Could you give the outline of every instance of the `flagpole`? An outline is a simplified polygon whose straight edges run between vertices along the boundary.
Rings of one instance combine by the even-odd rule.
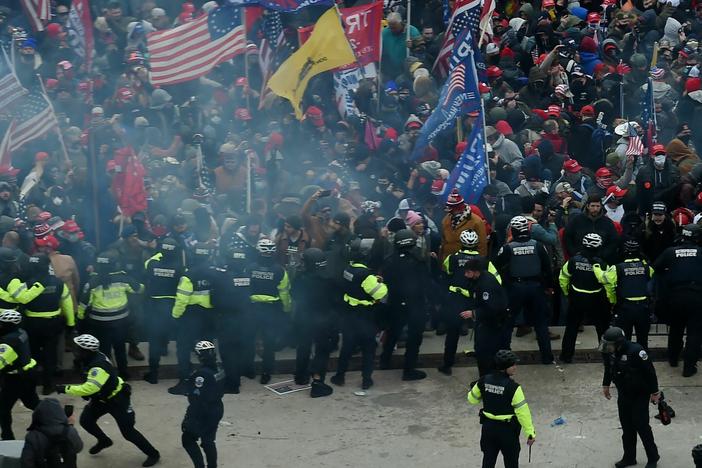
[[[379,29],[379,42],[378,40],[379,48],[379,58],[377,74],[376,78],[378,99],[377,100],[377,109],[378,115],[380,112],[381,105],[380,101],[381,101],[380,97],[385,90],[381,90],[382,61],[382,55],[383,51],[382,42],[382,33],[383,29],[381,23],[381,27]]]
[[[405,25],[406,31],[406,42],[411,41],[411,20],[410,22],[411,14],[411,7],[412,3],[411,0],[407,0],[407,8]],[[408,45],[406,48],[406,57],[410,57],[410,48]]]
[[[364,80],[366,77],[365,73],[364,66],[361,65],[359,60],[353,47],[349,41],[346,35],[345,27],[341,13],[340,9],[337,3],[335,3],[334,6],[338,18],[341,23],[342,29],[344,33],[344,36],[351,49],[353,55],[357,66],[362,76]],[[380,90],[378,90],[378,95],[380,95]]]
[[[68,156],[68,153],[58,121],[56,117],[56,113],[50,98],[48,96],[41,76],[38,73],[36,76],[40,84],[43,96],[46,100],[48,104],[52,114],[56,122],[56,130],[57,134],[61,147],[64,157],[65,162],[70,169],[71,165],[71,162]]]
[[[250,101],[249,94],[250,96],[249,75],[249,68],[248,55],[245,49],[244,54],[244,66],[245,76],[247,84],[245,88],[246,90],[246,97],[245,95],[246,103],[246,107],[250,112]],[[244,32],[244,37],[248,44],[246,25],[246,8],[242,8],[242,24]]]
[[[480,101],[482,126],[485,161],[486,178],[488,186],[491,182],[490,178],[489,161],[487,147],[486,123],[484,102],[479,92],[478,97]],[[475,83],[479,88],[479,84],[477,72],[477,65],[475,59],[474,51],[471,49],[470,53],[473,64],[473,72]]]

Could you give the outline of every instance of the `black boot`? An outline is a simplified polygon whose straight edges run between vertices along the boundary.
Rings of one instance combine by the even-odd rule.
[[[441,373],[447,376],[451,376],[452,374],[452,370],[451,366],[445,365],[444,366],[438,367],[437,370]]]
[[[615,463],[615,468],[623,468],[631,466],[635,466],[637,464],[636,460],[629,460],[623,459]]]
[[[322,380],[315,379],[312,381],[310,395],[313,398],[323,397],[331,395],[333,392],[333,388],[322,381]]]
[[[366,390],[373,386],[374,382],[373,382],[372,378],[368,377],[369,378],[363,378],[362,383],[362,389],[365,390]]]
[[[403,371],[402,380],[405,381],[413,381],[425,379],[427,375],[426,372],[416,369],[406,369]]]
[[[299,385],[307,385],[310,381],[310,380],[309,376],[305,375],[295,375],[294,379],[296,384]]]
[[[95,445],[89,449],[89,453],[93,455],[100,453],[103,449],[107,448],[113,445],[113,443],[111,439],[107,439],[102,441],[99,440],[96,445]]]
[[[337,386],[343,386],[345,383],[345,378],[344,374],[336,374],[330,378],[331,383]]]
[[[158,384],[158,371],[155,370],[151,370],[143,375],[143,380],[151,384]]]
[[[155,465],[160,459],[160,454],[161,453],[157,452],[154,454],[148,455],[147,459],[143,462],[142,467],[150,467]]]
[[[271,379],[271,375],[266,373],[263,373],[260,378],[260,383],[263,385],[265,385],[269,383]]]

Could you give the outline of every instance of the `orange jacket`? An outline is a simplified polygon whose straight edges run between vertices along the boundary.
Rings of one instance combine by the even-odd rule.
[[[488,252],[486,229],[484,220],[474,213],[473,213],[465,219],[454,229],[451,226],[451,214],[445,215],[442,222],[442,240],[440,250],[440,263],[443,263],[444,259],[450,255],[457,252],[461,249],[461,245],[459,237],[461,232],[468,230],[473,230],[477,233],[479,238],[478,251],[483,256],[487,256]]]

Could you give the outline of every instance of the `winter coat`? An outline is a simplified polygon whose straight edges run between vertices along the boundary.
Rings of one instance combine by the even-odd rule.
[[[75,428],[69,424],[63,408],[57,399],[51,398],[46,398],[39,403],[32,415],[32,421],[25,438],[25,442],[20,459],[22,468],[71,468],[76,466],[76,455],[83,449],[83,443]]]

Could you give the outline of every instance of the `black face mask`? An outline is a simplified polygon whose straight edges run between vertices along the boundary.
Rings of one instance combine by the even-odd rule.
[[[686,145],[688,145],[691,138],[691,135],[685,135],[681,136],[676,137]]]
[[[522,29],[518,31],[516,35],[519,42],[521,42],[524,38],[526,34],[526,31]]]

